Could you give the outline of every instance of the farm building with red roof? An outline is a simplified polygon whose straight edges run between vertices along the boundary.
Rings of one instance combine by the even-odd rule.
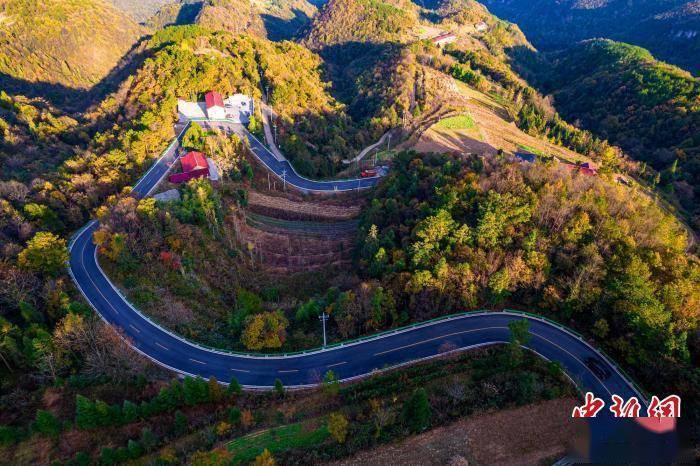
[[[457,36],[450,32],[446,32],[432,38],[431,41],[435,46],[441,47],[446,44],[454,42],[457,40]]]
[[[182,168],[182,172],[170,175],[168,179],[171,183],[182,183],[194,178],[209,177],[209,166],[206,158],[203,153],[193,151],[180,158]]]

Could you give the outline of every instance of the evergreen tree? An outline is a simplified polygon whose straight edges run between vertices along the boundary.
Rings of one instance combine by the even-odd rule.
[[[404,422],[411,432],[417,433],[425,429],[429,425],[430,409],[427,393],[424,388],[418,388],[413,393],[410,398],[405,401],[403,408],[403,414]]]
[[[98,416],[93,402],[83,396],[78,394],[76,397],[76,416],[75,418],[76,424],[79,429],[91,429],[97,427],[99,424]]]
[[[99,461],[101,465],[112,465],[117,463],[117,456],[115,450],[111,448],[107,447],[103,447],[100,454]]]
[[[184,400],[187,405],[192,406],[199,403],[205,402],[209,400],[209,388],[207,382],[198,376],[197,378],[186,377],[183,384],[184,396]]]
[[[230,395],[240,395],[242,392],[242,388],[240,384],[237,379],[233,377],[230,382],[228,387],[227,392]]]
[[[173,426],[176,433],[181,434],[185,433],[188,428],[188,420],[186,416],[179,410],[175,412],[175,416]]]
[[[283,397],[285,392],[285,390],[282,382],[279,378],[275,380],[274,385],[274,390],[278,397]]]
[[[126,424],[133,422],[138,418],[139,410],[138,406],[132,402],[128,400],[124,400],[123,404],[122,413],[122,422]]]
[[[141,456],[143,452],[143,450],[141,446],[138,441],[131,439],[128,442],[127,446],[128,454],[131,459],[135,459]]]
[[[157,445],[158,441],[157,437],[154,434],[149,428],[145,427],[141,430],[140,443],[145,451],[149,452]]]
[[[233,407],[229,409],[228,414],[228,420],[231,425],[237,425],[240,423],[241,419],[241,410],[235,407]]]
[[[43,410],[38,410],[36,414],[35,420],[33,426],[34,430],[43,434],[47,435],[56,436],[61,430],[61,423],[51,412]]]

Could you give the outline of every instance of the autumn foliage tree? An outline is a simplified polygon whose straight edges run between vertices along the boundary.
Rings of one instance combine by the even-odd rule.
[[[19,265],[25,268],[36,272],[45,273],[49,275],[55,275],[63,269],[68,258],[68,252],[65,240],[49,232],[38,232],[27,244],[26,248],[19,253],[18,260]]]
[[[245,328],[241,337],[241,340],[246,347],[251,350],[272,349],[279,348],[283,345],[286,338],[286,328],[289,322],[280,311],[268,311],[246,317]]]

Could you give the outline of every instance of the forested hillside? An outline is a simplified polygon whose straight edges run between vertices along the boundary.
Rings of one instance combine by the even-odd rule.
[[[401,42],[406,41],[409,30],[416,24],[417,18],[413,5],[405,0],[330,0],[321,10],[318,16],[314,19],[304,37],[304,42],[309,48],[316,50],[338,46],[355,44],[364,46],[392,42]]]
[[[595,40],[584,42],[564,51],[547,55],[548,62],[534,61],[527,66],[529,78],[540,87],[543,92],[554,96],[557,109],[570,121],[579,121],[583,127],[621,147],[634,158],[645,162],[662,173],[658,181],[661,188],[674,193],[693,218],[694,228],[700,228],[700,80],[677,68],[655,60],[649,52],[640,48],[607,40]]]
[[[387,130],[398,125],[403,116],[415,110],[417,116],[422,110],[416,106],[418,84],[416,79],[420,69],[415,54],[407,43],[412,29],[417,23],[417,13],[414,5],[406,2],[385,2],[373,0],[332,0],[323,7],[304,33],[301,40],[302,44],[317,52],[323,57],[328,75],[333,85],[332,92],[339,100],[347,105],[349,113],[357,124],[363,126],[365,130],[356,137],[361,146],[369,144]]]
[[[253,3],[249,0],[205,0],[195,22],[204,27],[214,30],[222,30],[234,33],[246,32],[263,37],[266,35],[265,26],[262,19],[254,10]]]
[[[178,0],[106,0],[107,2],[112,4],[116,8],[130,15],[135,20],[141,23],[144,22],[158,11],[158,10],[166,5],[178,2]]]
[[[515,164],[490,158],[475,157],[465,161],[455,157],[409,153],[400,154],[386,183],[379,188],[361,223],[360,263],[365,276],[378,279],[398,309],[405,310],[413,320],[423,320],[441,314],[482,307],[517,306],[545,313],[586,333],[635,370],[636,375],[661,390],[678,387],[691,405],[698,401],[700,373],[692,363],[698,355],[698,304],[700,300],[700,262],[685,253],[685,234],[676,221],[643,195],[630,192],[629,188],[595,178],[568,175],[564,170],[542,164]]]
[[[260,0],[182,0],[162,6],[155,14],[151,16],[147,24],[154,29],[158,29],[171,25],[196,24],[214,30],[228,31],[234,33],[244,32],[275,40],[291,39],[304,27],[308,24],[317,11],[316,6],[306,0],[285,0],[272,2]]]
[[[550,50],[565,47],[581,40],[603,37],[630,43],[649,49],[660,59],[676,64],[695,73],[700,72],[700,3],[696,1],[680,0],[638,0],[631,2],[624,0],[610,0],[604,1],[586,0],[482,0],[497,15],[518,24],[537,47]]]
[[[483,5],[475,0],[442,0],[437,2],[434,12],[438,24],[446,29],[460,34],[460,39],[471,41],[470,48],[478,49],[485,45],[493,52],[500,52],[506,47],[524,46],[531,47],[528,41],[517,24],[507,22],[495,16]],[[474,26],[482,21],[486,26],[486,31],[477,31]]]
[[[145,31],[127,16],[101,0],[6,0],[0,3],[0,87],[8,91],[22,93],[33,86],[35,91],[43,84],[46,92],[61,93],[62,87],[86,89],[94,85],[106,76],[137,41]]]

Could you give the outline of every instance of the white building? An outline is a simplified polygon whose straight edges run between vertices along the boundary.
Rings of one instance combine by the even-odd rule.
[[[189,102],[184,100],[178,99],[178,115],[180,123],[185,123],[193,119],[203,119],[207,118],[205,103]]]
[[[476,23],[474,26],[477,32],[481,32],[482,33],[488,31],[489,28],[486,22],[483,21]]]
[[[252,98],[244,94],[235,94],[228,97],[224,102],[226,117],[240,123],[247,124],[253,114],[254,108],[254,103]]]
[[[210,92],[205,95],[205,102],[190,102],[178,99],[178,114],[180,123],[185,123],[193,119],[229,119],[239,123],[247,124],[253,114],[254,108],[254,101],[250,96],[243,94],[234,94],[223,100],[220,94],[214,92]]]

